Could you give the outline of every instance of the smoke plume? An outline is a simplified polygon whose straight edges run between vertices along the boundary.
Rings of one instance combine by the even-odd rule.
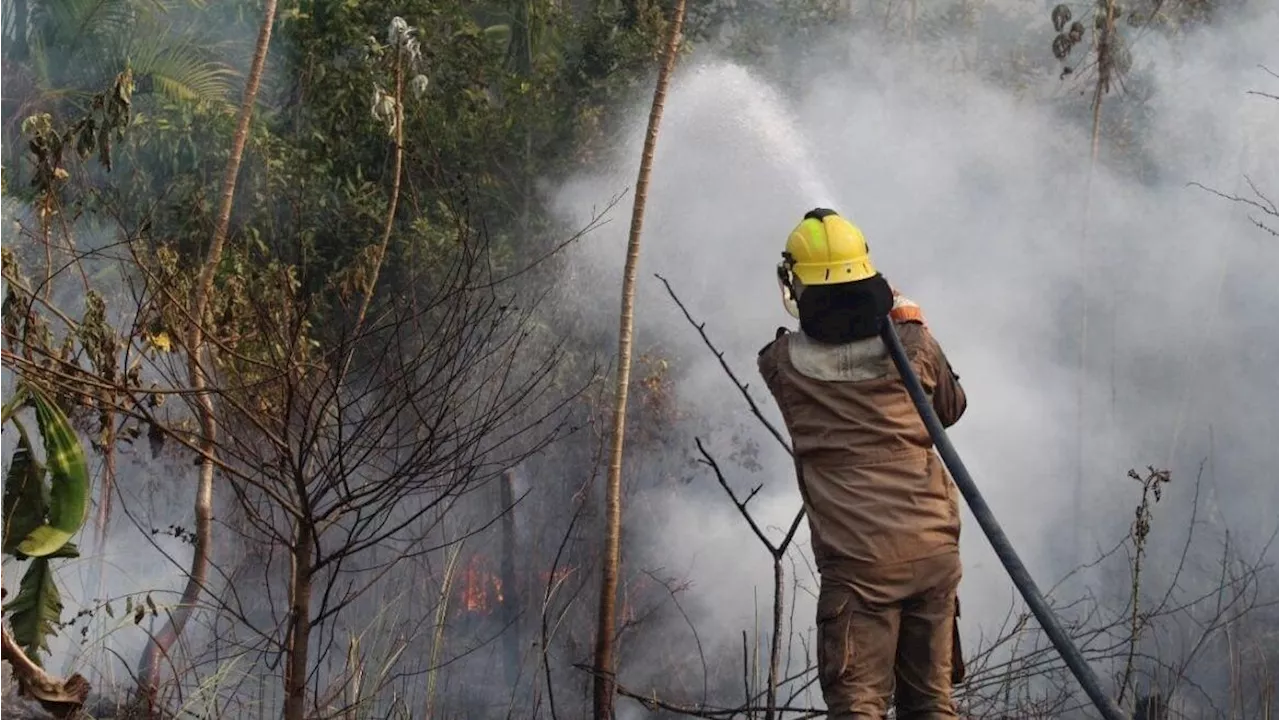
[[[666,104],[645,220],[637,313],[637,349],[659,347],[673,358],[676,397],[693,420],[684,442],[701,432],[741,491],[764,484],[752,511],[780,539],[800,504],[789,457],[750,417],[747,406],[653,274],[665,276],[779,428],[782,424],[755,369],[755,353],[789,322],[772,275],[787,233],[812,207],[832,206],[864,229],[878,270],[920,305],[970,396],[968,412],[950,435],[1027,565],[1044,587],[1126,534],[1140,490],[1125,472],[1151,465],[1174,473],[1167,500],[1158,510],[1153,543],[1174,543],[1186,530],[1198,475],[1200,504],[1213,507],[1214,523],[1261,549],[1276,529],[1276,242],[1250,220],[1249,209],[1188,184],[1197,182],[1231,195],[1250,196],[1248,177],[1270,198],[1277,194],[1275,102],[1246,92],[1276,84],[1258,64],[1274,65],[1276,9],[1255,3],[1172,42],[1156,32],[1131,31],[1133,64],[1103,101],[1103,124],[1126,123],[1124,147],[1104,142],[1090,178],[1090,73],[1085,61],[1069,76],[1049,53],[1049,13],[984,4],[968,43],[947,35],[908,46],[885,43],[863,23],[796,44],[786,56],[748,64],[706,45],[684,60]],[[693,583],[685,598],[704,642],[736,643],[741,629],[766,628],[771,584],[768,555],[704,469],[686,492],[642,492],[630,502],[658,520],[630,561],[681,569]],[[627,227],[624,207],[609,225],[586,240],[573,259],[576,310],[603,329],[614,324]],[[1013,587],[967,511],[963,539],[963,632],[970,643],[1007,612]],[[639,101],[611,167],[586,169],[558,189],[555,200],[570,224],[634,183],[645,113]],[[813,599],[801,591],[795,632],[812,626]],[[759,465],[729,461],[746,444]],[[624,669],[623,678],[649,680],[639,667]],[[797,571],[812,593],[817,587],[802,565]]]

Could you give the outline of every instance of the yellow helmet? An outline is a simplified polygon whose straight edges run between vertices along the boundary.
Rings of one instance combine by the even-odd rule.
[[[853,282],[874,277],[877,273],[870,260],[868,244],[858,228],[833,211],[819,208],[809,212],[788,238],[783,256],[788,268],[803,285],[810,286]]]
[[[777,267],[778,282],[785,310],[794,317],[799,318],[798,299],[802,286],[829,285],[853,282],[873,278],[878,274],[870,260],[868,244],[858,228],[832,210],[819,208],[807,212],[803,220],[792,232],[788,238],[782,261]]]

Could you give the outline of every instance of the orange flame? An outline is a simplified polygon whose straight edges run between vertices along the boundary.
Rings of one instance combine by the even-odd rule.
[[[463,613],[486,615],[492,613],[494,603],[501,604],[504,600],[501,579],[484,568],[487,564],[482,556],[473,556],[463,572],[461,586],[460,608]]]

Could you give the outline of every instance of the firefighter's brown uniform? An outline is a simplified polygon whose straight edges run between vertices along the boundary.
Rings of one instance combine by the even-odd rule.
[[[941,462],[881,339],[877,336],[839,345],[825,345],[799,333],[783,333],[759,353],[758,366],[782,413],[792,439],[821,585],[817,609],[819,681],[832,720],[882,719],[893,696],[900,720],[957,718],[952,692],[956,591],[962,574],[958,548],[960,526],[957,490]],[[892,316],[906,351],[944,426],[953,425],[965,411],[966,397],[946,358],[913,305],[900,299]]]

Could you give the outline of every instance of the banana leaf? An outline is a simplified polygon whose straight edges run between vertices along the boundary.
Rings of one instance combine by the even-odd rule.
[[[47,522],[33,529],[17,547],[18,552],[30,557],[46,557],[62,548],[81,527],[87,517],[90,491],[87,462],[81,443],[65,414],[51,401],[33,387],[30,391],[32,403],[35,407],[39,430],[44,440],[46,465],[51,481],[48,506],[46,510]]]
[[[44,484],[45,469],[40,465],[34,456],[30,439],[24,425],[15,418],[13,422],[18,432],[18,439],[5,480],[3,499],[3,551],[11,554],[15,552],[19,543],[44,522],[46,511]]]

